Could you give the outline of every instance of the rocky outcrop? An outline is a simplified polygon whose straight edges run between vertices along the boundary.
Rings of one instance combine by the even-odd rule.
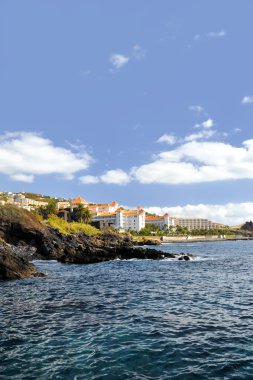
[[[77,235],[63,235],[55,230],[50,230],[51,234],[51,238],[47,235],[44,239],[42,245],[38,249],[39,253],[45,258],[51,259],[55,259],[61,262],[68,263],[88,264],[118,259],[151,259],[158,260],[163,259],[166,257],[173,258],[177,258],[177,255],[170,253],[166,253],[153,249],[146,249],[134,247],[132,239],[129,235],[120,235],[116,233],[106,233],[93,237],[89,237],[81,234]]]
[[[178,255],[171,253],[167,253],[153,249],[141,248],[135,248],[131,235],[125,234],[122,235],[114,232],[106,232],[93,237],[82,234],[74,235],[63,235],[56,230],[48,227],[39,222],[33,214],[25,210],[9,207],[6,209],[0,207],[0,235],[5,241],[18,247],[23,253],[18,256],[30,260],[37,258],[50,260],[55,259],[61,262],[68,263],[88,264],[118,259],[147,259],[160,260],[166,258],[173,258],[182,260],[186,260],[187,255]]]
[[[153,246],[157,246],[161,245],[161,241],[157,239],[143,238],[142,240],[136,241],[134,243],[135,245],[140,246],[150,245]]]
[[[16,250],[16,248],[8,245],[4,243],[0,243],[0,281],[19,279],[28,277],[33,276],[43,276],[43,274],[38,272],[33,264],[28,261],[27,258],[23,257],[20,250]]]

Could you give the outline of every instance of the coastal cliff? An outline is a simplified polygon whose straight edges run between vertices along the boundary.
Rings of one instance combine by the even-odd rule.
[[[16,266],[20,261],[20,266],[27,264],[34,259],[56,260],[64,263],[83,264],[87,264],[96,263],[118,259],[146,259],[161,260],[165,258],[173,258],[182,260],[187,260],[191,258],[186,255],[178,255],[171,253],[167,253],[155,249],[135,248],[132,238],[129,234],[119,234],[115,232],[105,232],[95,236],[88,236],[84,234],[73,234],[65,235],[61,233],[56,229],[51,228],[40,222],[33,214],[28,211],[11,206],[0,207],[0,238],[9,244],[16,247],[23,248],[21,255],[14,254],[6,247],[4,264],[8,257],[10,261],[17,257],[18,262],[14,262]],[[27,266],[27,276],[30,276],[29,267],[32,272],[32,267]]]
[[[7,280],[11,280],[20,279],[32,276],[43,276],[43,274],[37,271],[35,266],[31,263],[30,263],[26,257],[23,257],[19,249],[15,247],[8,245],[2,241],[0,244],[0,280],[2,281]]]

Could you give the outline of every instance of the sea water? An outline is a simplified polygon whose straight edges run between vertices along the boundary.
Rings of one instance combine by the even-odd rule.
[[[146,260],[118,261],[87,265],[66,265],[55,262],[41,261],[34,262],[38,269],[46,274],[46,278],[34,278],[0,283],[0,380],[60,379],[109,379],[253,379],[253,241],[171,244],[157,248],[165,251],[191,253],[196,256],[196,260],[187,262],[171,260],[158,261]]]

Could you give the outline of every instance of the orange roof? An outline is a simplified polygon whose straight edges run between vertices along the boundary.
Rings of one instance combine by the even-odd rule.
[[[102,217],[111,216],[117,215],[115,214],[117,213],[110,212],[106,213],[100,213],[94,216]]]
[[[80,197],[75,198],[72,202],[72,204],[76,204],[85,203],[86,205],[87,201]]]
[[[144,218],[147,220],[161,220],[164,218],[162,216],[158,216],[148,215]]]
[[[144,213],[146,212],[142,209],[138,210],[125,210],[121,211],[123,212],[123,215],[130,216],[136,216]]]
[[[113,202],[110,204],[95,204],[89,205],[90,208],[103,207],[113,207],[119,204],[115,203],[117,202]]]

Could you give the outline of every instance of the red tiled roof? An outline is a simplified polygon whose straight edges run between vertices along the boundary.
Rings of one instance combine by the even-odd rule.
[[[148,215],[144,218],[147,220],[161,220],[164,218],[162,216],[158,216]]]
[[[87,201],[80,197],[75,198],[72,202],[74,204],[87,203]]]

